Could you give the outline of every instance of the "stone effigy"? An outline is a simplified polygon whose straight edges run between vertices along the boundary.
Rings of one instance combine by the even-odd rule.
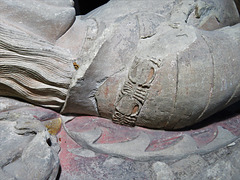
[[[73,1],[61,0],[56,1],[22,0],[11,1],[3,0],[0,3],[0,96],[13,97],[27,102],[21,102],[10,98],[0,97],[0,161],[0,177],[4,179],[56,179],[59,169],[59,160],[57,156],[59,149],[59,143],[69,151],[64,152],[59,156],[64,156],[71,150],[66,143],[56,139],[55,135],[61,127],[61,119],[58,113],[37,106],[49,108],[66,115],[71,114],[100,116],[110,119],[115,123],[123,125],[172,130],[189,126],[201,121],[216,112],[240,100],[240,54],[239,50],[240,46],[239,0],[221,0],[217,1],[209,0],[171,0],[167,1],[155,0],[111,0],[105,5],[84,16],[75,16]],[[65,120],[63,125],[69,136],[80,145],[98,152],[103,152],[142,160],[142,158],[151,159],[185,156],[192,153],[202,153],[211,151],[215,146],[219,147],[235,140],[239,135],[238,120],[231,122],[224,122],[218,126],[184,133],[172,132],[172,133],[136,128],[121,127],[126,133],[123,139],[117,125],[104,126],[107,120],[99,118],[90,119],[78,117],[71,121]],[[115,137],[107,141],[106,135]],[[83,127],[73,128],[82,123]],[[163,144],[160,136],[165,136]],[[73,160],[67,155],[65,159]],[[205,136],[209,137],[206,141]]]
[[[179,129],[199,122],[216,112],[239,100],[240,96],[240,76],[239,72],[240,62],[240,34],[239,13],[233,0],[210,1],[200,0],[195,2],[191,0],[179,1],[161,1],[157,0],[145,1],[120,1],[114,0],[84,16],[75,17],[73,3],[69,1],[18,1],[14,2],[5,0],[0,3],[1,12],[0,30],[0,95],[20,98],[30,103],[53,109],[65,114],[81,114],[105,117],[118,124],[163,129]]]

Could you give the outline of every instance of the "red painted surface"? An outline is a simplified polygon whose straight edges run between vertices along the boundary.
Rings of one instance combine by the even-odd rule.
[[[236,136],[240,136],[240,115],[217,123],[214,123],[202,128],[194,130],[182,131],[173,131],[153,130],[147,129],[140,127],[127,127],[119,125],[112,123],[108,120],[103,118],[87,116],[75,117],[72,121],[65,124],[69,131],[82,133],[82,132],[94,130],[96,128],[100,128],[102,133],[95,143],[102,144],[112,144],[135,140],[141,132],[147,133],[151,141],[145,151],[157,151],[165,149],[170,147],[181,141],[184,135],[188,135],[192,137],[195,141],[198,147],[202,147],[212,142],[218,135],[218,126],[228,130]]]
[[[68,151],[71,149],[78,148],[80,148],[82,147],[75,142],[67,135],[66,131],[62,128],[59,134],[57,135],[59,144],[61,148],[59,155],[61,167],[62,168],[62,172],[71,173],[78,172],[74,158],[77,156],[72,153]]]
[[[121,143],[134,140],[143,132],[148,135],[150,142],[145,151],[150,152],[159,151],[170,147],[178,143],[183,139],[184,135],[188,135],[194,139],[198,147],[203,147],[214,141],[218,134],[218,126],[220,126],[234,135],[240,138],[240,115],[234,115],[230,117],[224,117],[225,120],[215,122],[199,129],[183,131],[174,131],[152,130],[139,127],[127,127],[115,124],[108,120],[103,118],[88,116],[80,116],[75,118],[66,124],[66,128],[70,131],[78,133],[88,132],[97,128],[101,130],[101,136],[93,143],[98,144],[110,144]],[[90,168],[93,167],[100,167],[104,161],[108,158],[108,155],[96,153],[96,156],[90,157],[83,157],[70,152],[73,149],[77,149],[81,150],[82,146],[76,143],[66,132],[63,127],[57,136],[61,149],[59,155],[62,171],[61,179],[71,179],[72,176],[83,177],[87,177],[89,173],[94,177],[98,178],[97,168]],[[51,110],[35,106],[25,107],[19,107],[11,109],[7,112],[20,114],[27,113],[28,117],[42,121],[60,117],[61,115]],[[6,112],[1,110],[0,114],[3,113],[7,116]]]

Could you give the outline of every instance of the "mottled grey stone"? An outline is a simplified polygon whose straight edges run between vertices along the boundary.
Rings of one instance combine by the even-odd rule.
[[[59,160],[57,154],[59,150],[59,146],[56,142],[56,138],[51,136],[47,131],[45,127],[39,121],[31,119],[32,120],[22,119],[17,121],[10,121],[6,118],[5,120],[0,120],[0,143],[1,141],[0,150],[0,172],[1,178],[6,179],[28,180],[37,179],[47,179],[52,180],[56,178],[58,172],[59,166]]]
[[[104,163],[102,164],[107,168],[111,168],[109,167],[117,166],[121,165],[124,161],[124,159],[119,158],[115,157],[111,157],[107,159],[106,159]]]
[[[230,161],[232,165],[232,179],[236,180],[239,179],[240,175],[240,153],[239,149],[236,149],[232,154],[230,158]]]
[[[175,178],[175,177],[171,169],[166,163],[158,161],[159,162],[155,162],[152,166],[153,169],[157,177],[156,179],[159,180],[174,180]]]
[[[214,150],[213,152],[206,154],[202,155],[202,158],[207,162],[209,163],[207,164],[212,164],[216,162],[219,158],[216,154]]]
[[[195,6],[192,10],[192,11],[187,20],[188,23],[192,24],[197,27],[206,30],[213,30],[226,26],[230,26],[239,22],[239,15],[238,11],[235,7],[235,4],[233,0],[210,1],[208,0],[197,0]]]
[[[212,1],[204,2],[188,0],[182,1],[160,1],[158,7],[154,6],[157,1],[152,1],[146,5],[145,1],[131,1],[126,10],[118,5],[124,2],[114,0],[85,16],[87,20],[96,20],[96,35],[94,39],[97,46],[101,45],[98,51],[92,49],[91,60],[88,56],[87,62],[78,62],[84,66],[76,75],[70,86],[70,90],[65,104],[61,113],[76,113],[96,115],[111,119],[116,123],[132,126],[136,125],[150,128],[177,129],[192,125],[200,121],[231,104],[239,99],[239,72],[236,68],[240,62],[235,60],[240,56],[238,49],[239,43],[239,25],[220,29],[220,27],[237,24],[239,15],[233,1],[220,0],[216,3]],[[215,14],[220,20],[222,25],[212,31],[204,31],[200,29],[201,23],[208,24],[204,20]],[[198,24],[190,24],[187,20],[191,14],[201,17],[192,17],[198,20]],[[112,8],[115,12],[113,16],[106,16],[110,12],[105,10]],[[221,51],[227,43],[231,51]],[[160,11],[159,6],[167,7],[164,12]],[[85,55],[83,51],[79,56],[85,60]],[[134,10],[142,5],[141,12]],[[87,49],[87,45],[82,45],[83,49]],[[92,39],[85,41],[92,44]],[[85,67],[86,63],[90,63],[89,67]],[[224,67],[224,72],[220,69]],[[150,13],[147,8],[151,9]],[[233,12],[229,13],[232,8]]]
[[[84,157],[95,157],[96,156],[95,152],[92,151],[87,149],[76,148],[74,149],[69,149],[69,153],[70,152],[76,155]]]
[[[18,97],[35,104],[54,109],[66,114],[84,114],[105,117],[118,124],[132,126],[141,126],[150,128],[169,129],[178,129],[195,124],[226,107],[239,100],[240,96],[239,55],[239,14],[234,0],[197,0],[179,0],[151,0],[147,2],[143,0],[129,0],[121,1],[113,0],[84,16],[74,17],[73,2],[68,0],[54,1],[21,0],[13,1],[2,0],[1,4],[0,39],[0,51],[7,56],[1,57],[0,68],[8,67],[0,75],[1,86],[0,95]]]
[[[196,176],[191,179],[207,179],[229,180],[227,179],[231,180],[233,175],[232,172],[232,165],[230,161],[228,160],[220,160],[216,162],[216,163],[211,166],[209,166],[206,168],[201,169],[201,172],[199,176]]]
[[[32,103],[59,110],[63,107],[62,113],[73,113],[95,115],[110,118],[114,115],[117,124],[137,125],[153,128],[178,129],[198,122],[238,100],[240,96],[239,75],[239,28],[239,14],[233,0],[200,0],[196,1],[190,0],[180,1],[176,0],[162,1],[129,0],[123,1],[114,0],[83,17],[77,17],[74,25],[74,12],[72,1],[63,0],[55,1],[38,1],[34,0],[10,1],[4,0],[0,2],[1,55],[0,69],[11,67],[18,69],[19,77],[12,70],[0,71],[1,83],[0,94],[22,98]],[[18,113],[9,115],[2,112],[0,119],[0,166],[0,176],[4,179],[55,179],[58,171],[59,161],[57,157],[58,148],[55,138],[50,136],[44,127],[24,112],[22,115]],[[239,151],[231,151],[226,148],[214,153],[219,159],[214,156],[207,162],[197,154],[173,163],[170,167],[166,164],[161,162],[156,162],[151,166],[149,162],[128,162],[112,158],[105,161],[106,170],[112,163],[115,174],[111,174],[111,178],[120,179],[133,179],[150,177],[152,172],[148,169],[154,170],[158,178],[174,178],[173,172],[179,179],[218,179],[239,178]],[[126,150],[132,152],[122,154],[135,158],[141,158],[149,144],[151,138],[141,132],[138,137],[127,144]],[[164,150],[159,154],[149,153],[142,157],[148,159],[151,154],[153,158],[168,154],[181,155],[195,151],[197,146],[190,137],[186,136],[182,142],[190,142],[188,147],[183,148],[184,143],[180,143],[168,150]],[[218,137],[204,149],[213,150],[223,140],[231,141],[236,137],[226,130],[220,128]],[[109,145],[96,145],[96,148],[103,149],[115,155],[122,151],[123,146],[119,144],[113,146]],[[99,129],[91,133],[82,134],[86,143],[92,143],[100,136],[101,132]],[[87,158],[97,155],[89,150],[72,149],[71,152]],[[73,61],[81,65],[75,73]],[[0,110],[9,110],[7,105],[0,104]],[[102,170],[96,165],[95,170],[101,175]]]
[[[201,156],[197,155],[194,155],[190,156],[174,163],[170,166],[173,172],[178,178],[183,179],[192,179],[193,176],[199,174],[203,168],[204,168],[208,165],[207,163]]]
[[[29,33],[33,33],[43,37],[48,40],[53,42],[65,33],[70,27],[74,21],[75,11],[73,7],[73,0],[60,0],[56,1],[52,0],[47,1],[29,0],[12,1],[4,0],[0,1],[0,12],[1,21],[5,21],[16,26],[20,27]]]

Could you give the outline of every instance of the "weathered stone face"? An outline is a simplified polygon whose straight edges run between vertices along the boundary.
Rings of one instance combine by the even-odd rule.
[[[4,33],[0,34],[0,53],[7,54],[10,50],[10,55],[2,56],[0,63],[0,68],[6,70],[0,72],[0,95],[15,96],[35,104],[52,108],[66,114],[81,114],[99,116],[108,118],[119,124],[134,126],[136,125],[150,128],[177,129],[197,123],[214,113],[239,100],[239,56],[239,15],[236,5],[233,0],[209,1],[202,0],[166,1],[152,0],[147,3],[143,0],[133,1],[121,1],[113,0],[83,17],[77,17],[73,25],[74,16],[72,5],[69,1],[50,2],[42,1],[44,11],[39,8],[39,0],[31,4],[26,0],[18,2],[21,9],[11,2],[3,1],[2,11],[3,23],[8,14],[6,7],[17,10],[16,15],[11,16],[9,25],[2,26],[10,35],[12,31],[14,41],[5,38]],[[44,13],[49,7],[54,7],[50,12]],[[23,15],[28,13],[33,15],[29,17]],[[74,70],[74,65],[80,67]],[[11,73],[14,68],[15,74]],[[20,22],[24,22],[22,26]],[[27,39],[26,43],[23,39]]]
[[[235,60],[240,55],[238,50],[235,49],[236,45],[233,39],[229,35],[224,38],[220,37],[221,32],[203,32],[199,31],[195,34],[192,29],[181,29],[181,31],[175,30],[175,35],[167,35],[169,42],[163,40],[160,42],[166,42],[166,46],[172,43],[171,48],[172,54],[169,54],[167,49],[158,57],[150,56],[158,53],[149,53],[149,52],[158,50],[159,46],[153,36],[152,43],[155,50],[144,47],[137,53],[131,67],[124,77],[114,76],[117,79],[122,78],[126,79],[120,87],[118,97],[113,98],[115,101],[105,99],[112,96],[106,95],[106,93],[111,94],[111,87],[108,80],[101,86],[99,94],[96,96],[100,112],[111,112],[104,117],[110,117],[113,111],[113,121],[120,124],[137,125],[153,128],[178,129],[199,122],[217,111],[226,107],[239,99],[237,94],[239,81],[239,71],[234,67],[239,67],[240,62]],[[216,44],[225,42],[230,47],[232,51],[221,53],[222,47]],[[110,103],[115,105],[115,110],[108,110],[111,108]],[[141,58],[142,53],[145,57],[149,56],[149,60]],[[177,38],[179,32],[186,34]],[[110,102],[109,106],[103,105],[106,101]],[[235,29],[239,29],[238,25]]]
[[[240,37],[237,33],[239,29],[239,25],[229,28],[223,28],[222,30],[208,31],[199,30],[198,28],[202,29],[201,23],[208,24],[203,20],[211,14],[215,14],[223,7],[224,2],[217,4],[211,3],[213,7],[220,7],[215,9],[210,8],[208,14],[201,14],[201,17],[197,17],[197,12],[191,10],[201,5],[201,9],[207,8],[200,1],[196,4],[192,3],[192,6],[182,5],[171,6],[171,1],[168,5],[174,10],[172,15],[165,12],[155,14],[145,12],[143,7],[143,12],[137,13],[122,17],[113,22],[111,18],[96,17],[98,24],[111,22],[116,25],[113,27],[106,27],[100,32],[108,31],[112,34],[103,44],[93,59],[91,66],[70,91],[69,97],[62,112],[67,113],[77,113],[97,115],[111,119],[116,123],[126,125],[133,126],[137,125],[152,128],[173,129],[177,129],[194,124],[202,120],[216,112],[239,100],[237,93],[239,81],[239,71],[234,67],[239,67],[239,53],[237,49],[239,48],[239,39],[232,36]],[[221,26],[225,26],[229,23],[237,22],[239,16],[235,10],[232,14],[226,13],[218,14],[223,21]],[[196,19],[195,25],[192,21],[185,22],[186,18],[190,18],[189,13],[192,13],[190,17]],[[221,50],[227,44],[231,51],[226,52]],[[95,18],[94,11],[89,18]],[[183,16],[182,11],[189,15]],[[234,9],[231,3],[227,5]],[[182,13],[177,14],[177,8]],[[121,13],[127,13],[123,9]],[[224,44],[220,47],[216,44]],[[85,92],[80,96],[79,92]],[[231,17],[232,21],[227,20]]]

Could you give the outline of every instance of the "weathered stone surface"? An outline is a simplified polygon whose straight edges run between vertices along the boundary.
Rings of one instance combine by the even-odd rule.
[[[181,157],[183,159],[174,158],[170,160],[160,157],[157,161],[157,158],[142,162],[145,158],[140,158],[136,160],[123,157],[123,154],[117,157],[111,153],[95,150],[92,146],[88,146],[89,149],[96,151],[95,156],[83,156],[80,154],[73,152],[71,154],[71,149],[84,150],[82,146],[87,147],[84,141],[76,141],[80,144],[76,144],[73,140],[76,140],[77,135],[87,135],[86,131],[92,129],[101,128],[103,135],[94,141],[97,144],[103,143],[105,147],[114,142],[123,144],[121,151],[128,150],[127,145],[124,147],[124,142],[130,141],[131,136],[126,136],[126,134],[132,134],[134,128],[119,126],[119,129],[114,133],[107,123],[101,123],[95,119],[95,121],[98,125],[96,126],[90,123],[93,117],[88,117],[89,121],[88,122],[83,120],[79,121],[79,126],[73,121],[71,130],[75,132],[70,134],[73,138],[72,140],[63,129],[58,136],[62,149],[60,153],[60,157],[62,166],[62,173],[59,179],[98,179],[103,177],[109,179],[155,179],[174,179],[183,180],[187,179],[191,180],[214,179],[238,179],[239,175],[239,139],[233,143],[226,145],[222,148],[216,148],[211,150],[209,154],[204,154],[207,152],[193,153],[192,155]],[[174,154],[172,150],[168,145],[175,141],[172,139],[168,139],[164,138],[164,135],[156,134],[156,136],[161,137],[163,141],[154,139],[150,146],[152,151],[167,148],[168,152]],[[195,132],[192,131],[195,137],[197,136],[202,137],[197,141],[212,141],[210,133],[201,129]],[[189,149],[190,143],[185,145],[185,149]],[[89,138],[89,143],[95,140]],[[121,135],[125,133],[126,139]],[[92,134],[87,136],[90,137],[95,136]],[[129,128],[128,132],[123,130]],[[170,135],[172,132],[165,132]],[[68,125],[68,130],[70,129],[70,125]],[[220,124],[223,122],[219,122],[216,124]],[[140,131],[144,131],[142,127]],[[227,165],[223,165],[225,161]],[[119,133],[121,128],[122,133]]]
[[[211,31],[226,26],[230,26],[235,24],[239,22],[239,13],[235,3],[234,0],[228,0],[214,1],[198,0],[195,5],[188,17],[187,22],[188,23],[193,25],[201,29],[205,30],[209,30]]]
[[[60,155],[59,153],[61,163],[62,171],[60,178],[60,180],[64,180],[69,179],[73,180],[84,179],[88,180],[89,179],[93,180],[102,179],[116,180],[131,179],[151,179],[157,175],[153,175],[152,164],[153,163],[149,162],[133,161],[133,160],[127,158],[110,156],[105,154],[99,153],[95,153],[95,156],[81,156],[84,154],[72,153],[70,149],[78,149],[78,150],[82,149],[82,146],[73,141],[69,136],[68,137],[66,133],[63,128],[59,135],[60,141],[59,141],[61,148]]]
[[[1,21],[0,22],[0,55],[1,53],[0,62],[0,95],[20,98],[34,104],[54,109],[59,111],[64,103],[73,72],[75,71],[71,61],[71,56],[64,50],[43,39],[20,30],[13,26],[8,25]]]
[[[20,180],[45,179],[55,179],[57,175],[59,167],[59,160],[57,154],[59,152],[59,148],[57,141],[55,137],[50,135],[45,127],[38,118],[45,120],[49,117],[54,117],[56,113],[46,113],[51,111],[50,110],[46,110],[35,108],[31,105],[14,100],[0,97],[0,118],[1,116],[0,125],[0,174],[2,179],[16,179]]]
[[[187,132],[172,132],[151,130],[138,127],[132,128],[109,123],[105,120],[88,116],[83,118],[79,121],[73,120],[67,123],[67,129],[72,131],[69,137],[63,128],[58,136],[58,141],[61,146],[60,158],[62,167],[62,172],[59,179],[105,179],[158,179],[200,179],[238,179],[240,166],[239,161],[239,140],[227,145],[226,143],[224,148],[219,148],[219,142],[224,141],[231,135],[239,136],[238,120],[230,118],[227,120],[214,124],[207,128],[198,129]],[[0,110],[0,114],[2,118],[0,122],[1,143],[0,150],[5,156],[0,156],[0,164],[3,168],[0,171],[1,178],[7,180],[16,177],[19,179],[32,179],[32,177],[39,175],[46,179],[47,177],[55,179],[58,168],[56,157],[54,152],[58,152],[57,139],[47,133],[45,128],[35,119],[44,120],[58,117],[55,112],[23,103],[13,100],[5,98],[1,98]],[[143,140],[138,138],[138,132],[148,133],[149,138],[151,141],[144,150],[148,153],[155,153],[162,150],[169,153],[164,156],[157,156],[147,159],[145,155],[134,154],[139,156],[137,160],[132,156],[123,157],[127,154],[117,154],[111,153],[104,151],[104,148],[95,150],[91,143],[100,144],[106,147],[115,143],[122,144],[122,146],[117,145],[120,151],[129,151],[129,147],[126,143],[136,139]],[[177,152],[188,153],[193,141],[187,141],[183,145],[181,135],[183,133],[188,133],[194,140],[199,149],[204,148],[202,151],[194,155],[186,156],[177,156]],[[135,149],[131,144],[130,151],[139,153],[139,143],[135,143]],[[238,108],[230,107],[229,111],[231,114],[237,113]],[[87,139],[80,141],[74,142],[77,136]],[[215,126],[221,126],[226,129],[216,129]],[[211,153],[207,154],[206,148],[203,147],[208,147]],[[13,147],[11,149],[5,152],[5,148]],[[52,167],[54,168],[50,177],[49,176]],[[8,106],[11,111],[5,111]],[[172,158],[165,158],[170,154]],[[44,176],[39,172],[40,171],[44,172]],[[176,144],[182,143],[181,147]],[[218,116],[223,118],[223,114]],[[69,119],[69,117],[64,117],[64,119]],[[36,155],[41,157],[39,160]]]
[[[1,56],[0,67],[0,94],[21,98],[32,103],[67,113],[80,113],[112,118],[115,123],[133,126],[135,125],[153,128],[178,129],[199,122],[215,112],[239,100],[240,95],[239,74],[239,29],[239,15],[233,0],[208,1],[204,0],[165,1],[153,0],[147,2],[143,0],[112,0],[107,4],[83,17],[78,17],[73,26],[74,14],[71,1],[32,1],[26,0],[13,2],[4,0],[0,4],[0,52]],[[100,118],[88,117],[74,124],[77,118],[65,125],[65,129],[78,144],[64,137],[58,139],[62,147],[61,155],[63,168],[62,180],[66,177],[70,179],[165,179],[237,179],[239,175],[239,143],[232,144],[207,156],[199,155],[216,150],[240,137],[238,115],[225,121],[197,130],[181,132],[168,132],[118,126]],[[5,179],[56,179],[59,165],[57,154],[59,150],[56,138],[48,133],[46,127],[56,134],[61,124],[59,115],[24,103],[17,103],[0,97],[0,178]],[[200,153],[197,155],[185,156],[194,153]],[[175,162],[168,162],[172,157]],[[74,69],[73,65],[81,67]]]
[[[174,174],[176,174],[176,176],[181,178],[182,179],[192,179],[192,176],[199,174],[201,170],[205,167],[206,167],[207,163],[201,156],[197,155],[193,155],[188,158],[183,159],[171,165],[171,168]]]
[[[138,127],[125,127],[112,123],[108,123],[108,120],[101,118],[88,116],[76,117],[75,119],[73,116],[71,121],[64,121],[63,127],[74,141],[86,149],[90,149],[98,153],[105,153],[114,156],[131,158],[131,159],[143,161],[158,160],[179,159],[195,153],[204,154],[214,151],[235,141],[240,135],[239,123],[240,115],[230,118],[223,113],[211,119],[214,122],[220,121],[219,117],[226,119],[221,122],[211,124],[205,127],[193,130],[188,130],[176,132],[159,130],[151,130]],[[71,149],[72,154],[83,151],[79,149]],[[214,157],[210,159],[214,162]],[[215,155],[219,157],[224,155]]]
[[[240,99],[239,50],[239,14],[234,0],[207,1],[203,0],[166,1],[152,0],[147,3],[143,0],[135,1],[118,1],[114,0],[82,17],[78,17],[71,29],[74,17],[71,1],[64,0],[57,2],[42,2],[42,10],[38,6],[40,2],[26,0],[13,2],[3,1],[1,14],[2,18],[0,24],[1,31],[0,38],[0,50],[2,61],[0,61],[0,95],[18,97],[32,103],[57,110],[65,114],[81,114],[99,116],[111,119],[118,124],[133,126],[142,126],[150,128],[169,129],[178,129],[195,124],[235,102]],[[3,23],[8,15],[10,20],[9,24]],[[14,15],[9,15],[14,9],[18,9]],[[32,13],[30,17],[24,15]],[[51,6],[53,10],[48,11]],[[6,11],[8,6],[10,11]],[[71,45],[76,41],[76,45]]]
[[[133,126],[137,125],[152,128],[177,129],[192,125],[202,120],[216,112],[239,100],[239,71],[235,68],[239,67],[239,50],[239,39],[233,37],[239,37],[239,25],[217,31],[208,32],[199,30],[201,23],[206,25],[205,19],[215,14],[221,19],[221,27],[238,23],[239,15],[233,1],[223,1],[217,3],[211,2],[201,2],[185,1],[181,4],[170,2],[161,2],[166,11],[161,11],[153,6],[155,1],[146,6],[151,6],[152,12],[147,12],[145,7],[139,12],[135,12],[135,8],[140,6],[144,1],[131,2],[129,6],[134,11],[128,16],[129,10],[124,10],[120,7],[115,11],[120,13],[110,17],[104,14],[110,13],[104,10],[122,2],[113,1],[87,15],[85,21],[94,18],[99,25],[95,27],[98,35],[94,37],[97,45],[102,44],[98,52],[94,51],[90,65],[86,72],[75,76],[78,80],[72,83],[68,97],[61,113],[77,113],[95,115],[113,119],[115,123]],[[198,26],[186,20],[193,12],[198,17]],[[225,53],[221,50],[226,43],[231,50]],[[222,13],[223,6],[227,4],[227,9]],[[230,8],[235,11],[230,13]],[[85,55],[79,54],[79,58]],[[224,67],[224,72],[220,69]],[[216,45],[223,44],[223,46]]]
[[[31,34],[35,34],[44,38],[52,42],[56,40],[66,32],[70,27],[74,21],[75,11],[73,7],[73,0],[60,0],[56,1],[52,0],[48,1],[28,0],[22,0],[14,1],[2,0],[0,3],[0,14],[1,20],[8,24],[11,24],[18,27]]]
[[[158,161],[160,162],[155,162],[152,167],[154,171],[155,172],[157,177],[155,178],[158,180],[174,180],[176,178],[173,173],[171,169],[166,163],[162,162]]]
[[[70,91],[67,98],[66,103],[61,113],[75,113],[95,115],[99,115],[98,108],[98,101],[95,97],[96,92],[97,92],[99,87],[109,78],[122,71],[126,71],[131,61],[128,60],[131,59],[136,48],[138,39],[138,32],[136,27],[138,26],[137,19],[136,17],[129,16],[118,23],[119,27],[114,31],[114,35],[112,34],[109,40],[104,40],[102,45],[98,52],[94,58],[92,63],[89,67],[84,74],[84,76],[79,78],[75,86],[71,85]],[[100,31],[98,36],[102,36],[105,34]],[[128,23],[129,29],[124,29]],[[98,44],[99,39],[96,39],[96,40]],[[123,40],[122,37],[127,36]],[[101,42],[103,40],[100,38]],[[121,54],[124,53],[124,56]],[[104,30],[107,31],[107,29]]]

